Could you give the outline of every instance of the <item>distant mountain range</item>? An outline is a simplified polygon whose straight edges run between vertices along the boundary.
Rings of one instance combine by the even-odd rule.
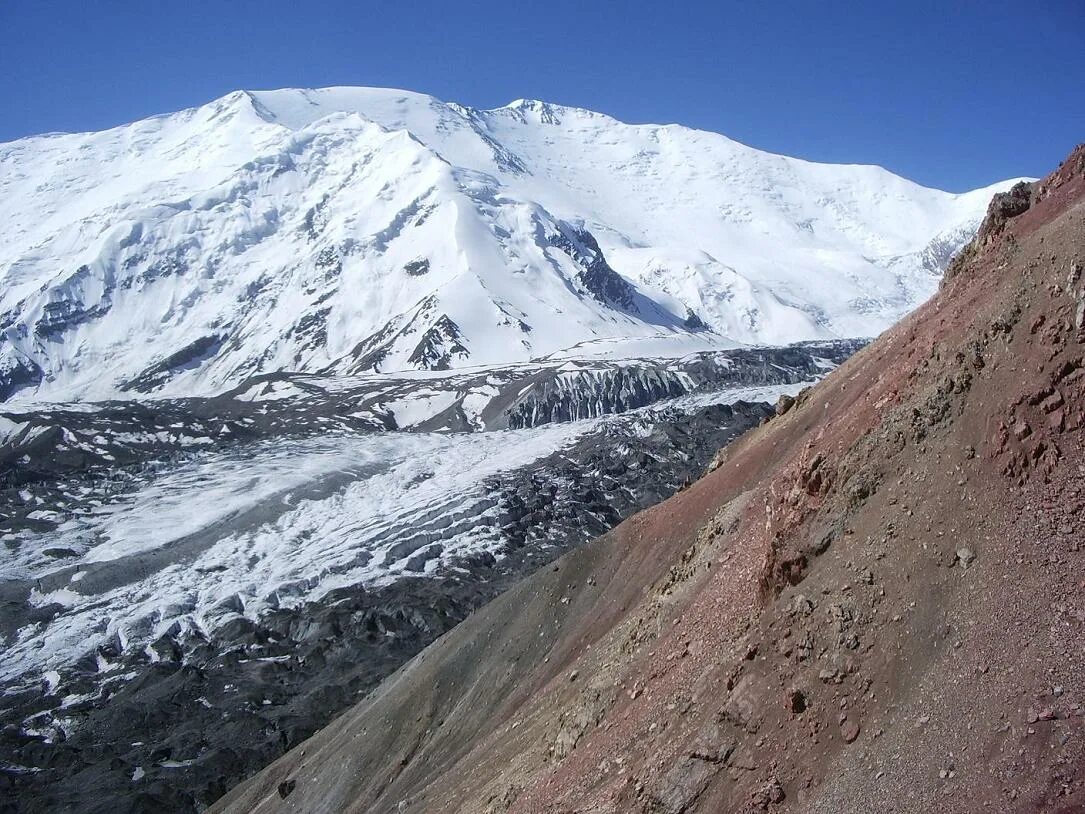
[[[524,99],[487,112],[405,91],[361,88],[232,93],[207,105],[95,133],[44,135],[0,146],[0,399],[83,400],[128,393],[209,394],[237,386],[253,375],[287,371],[340,374],[488,366],[546,358],[677,356],[693,350],[875,335],[932,294],[951,254],[972,236],[993,192],[1013,182],[956,195],[922,187],[877,167],[818,164],[761,152],[719,135],[674,125],[629,125],[590,111]]]

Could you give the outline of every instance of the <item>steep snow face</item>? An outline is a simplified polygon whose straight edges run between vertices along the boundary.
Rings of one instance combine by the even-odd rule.
[[[675,126],[628,125],[589,111],[524,100],[486,112],[403,91],[356,88],[234,93],[207,105],[98,133],[40,136],[0,146],[0,399],[91,399],[127,391],[172,394],[220,392],[255,374],[282,371],[347,373],[484,366],[562,355],[670,354],[717,347],[875,334],[932,293],[948,255],[972,234],[994,188],[954,195],[920,187],[876,167],[818,165],[753,150],[718,135]]]

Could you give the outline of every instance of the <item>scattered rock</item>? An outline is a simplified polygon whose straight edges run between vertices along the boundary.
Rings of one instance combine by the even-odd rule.
[[[755,811],[766,811],[770,805],[776,805],[783,802],[786,798],[786,794],[782,786],[776,777],[772,777],[765,785],[753,793],[751,801],[751,805]]]
[[[856,740],[860,733],[860,728],[857,723],[849,718],[846,718],[840,726],[841,735],[845,742],[850,744]]]
[[[1054,393],[1043,401],[1040,406],[1044,413],[1051,413],[1060,407],[1064,402],[1062,395],[1059,391],[1055,391]]]
[[[815,607],[814,603],[806,596],[802,594],[796,594],[792,599],[789,608],[791,613],[795,615],[808,616],[811,614]]]

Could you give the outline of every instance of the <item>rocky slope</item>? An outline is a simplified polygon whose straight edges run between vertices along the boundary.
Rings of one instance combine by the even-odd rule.
[[[919,186],[876,167],[820,165],[761,152],[717,135],[672,125],[629,125],[590,111],[524,100],[487,112],[405,91],[365,88],[236,92],[209,104],[96,133],[49,134],[0,145],[0,400],[99,400],[131,394],[210,395],[235,387],[251,376],[289,372],[345,374],[503,365],[549,357],[678,356],[695,350],[875,335],[932,293],[951,253],[972,236],[992,190],[952,194]]]
[[[1048,178],[994,199],[979,235],[956,262],[937,296],[858,354],[770,422],[725,449],[705,478],[512,588],[415,658],[350,711],[221,800],[215,811],[722,812],[1081,811],[1085,806],[1085,477],[1085,144]]]

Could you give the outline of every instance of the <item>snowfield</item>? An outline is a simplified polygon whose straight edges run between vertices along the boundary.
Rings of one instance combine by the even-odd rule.
[[[757,151],[719,135],[672,125],[629,125],[590,111],[524,100],[487,112],[396,89],[329,88],[233,93],[209,104],[96,133],[44,135],[0,146],[0,399],[86,400],[132,392],[171,395],[220,393],[257,374],[285,371],[346,374],[507,364],[557,355],[677,355],[710,348],[875,335],[932,293],[949,255],[972,235],[993,191],[1011,182],[959,195],[924,188],[876,167],[816,164]]]

